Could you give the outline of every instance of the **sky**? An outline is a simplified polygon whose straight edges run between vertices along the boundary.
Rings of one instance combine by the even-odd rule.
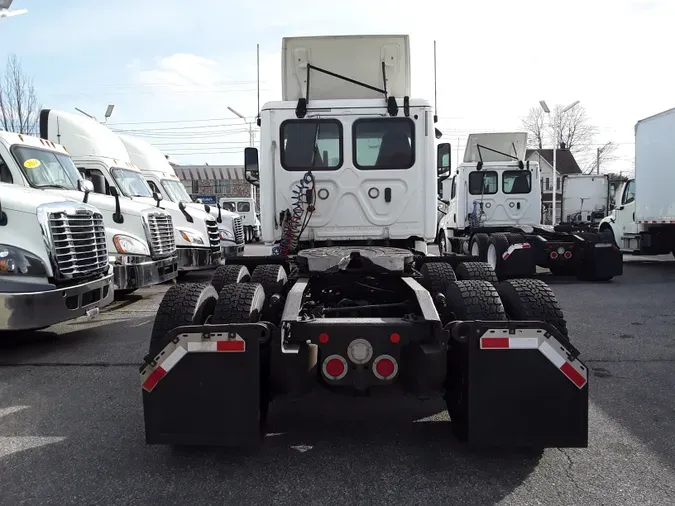
[[[602,171],[632,172],[634,125],[640,119],[675,106],[675,71],[668,57],[675,44],[675,0],[444,0],[390,1],[362,0],[257,0],[246,2],[222,0],[116,0],[15,0],[12,9],[29,9],[25,15],[0,20],[0,63],[12,52],[20,56],[25,73],[32,76],[42,107],[72,111],[77,107],[102,120],[108,103],[116,104],[108,127],[150,141],[179,164],[243,164],[243,149],[250,142],[246,124],[226,108],[231,107],[252,121],[257,113],[256,82],[256,44],[260,45],[260,104],[281,98],[281,38],[290,35],[409,34],[411,47],[412,96],[434,100],[433,41],[437,41],[438,126],[453,149],[453,161],[462,156],[467,135],[472,132],[522,131],[521,120],[542,99],[550,106],[580,101],[598,131],[597,146],[611,141],[618,145],[616,159],[602,166]]]

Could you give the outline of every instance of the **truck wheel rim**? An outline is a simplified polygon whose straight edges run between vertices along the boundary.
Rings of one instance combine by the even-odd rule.
[[[479,256],[479,246],[477,242],[474,242],[471,247],[471,255],[474,256]]]
[[[496,249],[494,245],[490,244],[488,248],[487,255],[487,260],[490,266],[494,269],[496,269],[497,263],[497,256]]]

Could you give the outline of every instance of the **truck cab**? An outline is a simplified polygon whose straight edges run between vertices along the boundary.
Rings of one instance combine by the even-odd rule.
[[[149,186],[153,192],[162,196],[165,201],[172,202],[177,205],[184,203],[187,208],[207,212],[216,220],[220,241],[221,254],[224,258],[243,255],[245,246],[242,219],[238,214],[222,209],[220,205],[215,208],[193,202],[171,165],[163,154],[155,147],[141,139],[126,135],[118,134],[119,138],[125,146],[131,162],[141,170]]]
[[[0,332],[35,330],[83,316],[94,316],[113,300],[113,272],[109,261],[102,213],[91,205],[67,200],[61,196],[40,190],[13,184],[14,175],[2,155],[0,157]]]
[[[219,200],[219,204],[221,208],[232,213],[236,213],[241,217],[244,233],[244,237],[246,242],[260,241],[261,237],[261,225],[259,217],[260,216],[256,209],[256,203],[253,198],[237,197],[224,197]]]
[[[118,194],[102,195],[93,191],[93,183],[86,181],[75,167],[71,158],[63,146],[50,141],[29,136],[0,131],[0,157],[4,163],[3,181],[17,187],[32,188],[48,193],[58,195],[61,199],[93,205],[103,216],[109,261],[113,266],[115,292],[121,294],[133,292],[139,288],[169,281],[177,276],[176,250],[173,235],[165,232],[172,226],[171,216],[163,210],[142,203],[120,198]]]
[[[52,142],[62,142],[67,148],[78,170],[87,178],[94,182],[94,192],[103,195],[111,195],[112,190],[120,194],[121,198],[161,209],[171,216],[175,244],[178,257],[178,273],[214,268],[221,263],[220,239],[216,220],[202,210],[196,209],[187,210],[186,204],[163,201],[160,194],[153,193],[139,168],[132,163],[124,145],[111,130],[89,118],[57,110],[43,109],[40,115],[41,137]]]

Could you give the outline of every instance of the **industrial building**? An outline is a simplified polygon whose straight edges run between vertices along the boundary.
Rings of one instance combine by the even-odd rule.
[[[172,163],[174,170],[193,199],[199,198],[203,203],[214,204],[222,197],[254,197],[257,207],[259,189],[253,186],[245,180],[243,165],[178,165]]]

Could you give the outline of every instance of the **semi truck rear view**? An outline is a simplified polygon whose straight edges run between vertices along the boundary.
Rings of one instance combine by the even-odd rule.
[[[282,39],[282,100],[262,105],[260,150],[246,147],[244,156],[247,179],[259,185],[263,242],[275,244],[275,255],[235,258],[217,269],[210,284],[188,284],[171,287],[160,304],[140,374],[147,443],[240,446],[262,443],[268,411],[281,399],[324,388],[339,395],[375,395],[378,390],[444,398],[455,436],[477,445],[583,447],[588,445],[588,372],[570,338],[564,316],[551,290],[538,279],[496,281],[494,269],[468,255],[428,256],[426,249],[435,236],[437,174],[450,154],[447,144],[437,151],[434,111],[429,101],[410,96],[410,52],[408,35],[296,37]]]

